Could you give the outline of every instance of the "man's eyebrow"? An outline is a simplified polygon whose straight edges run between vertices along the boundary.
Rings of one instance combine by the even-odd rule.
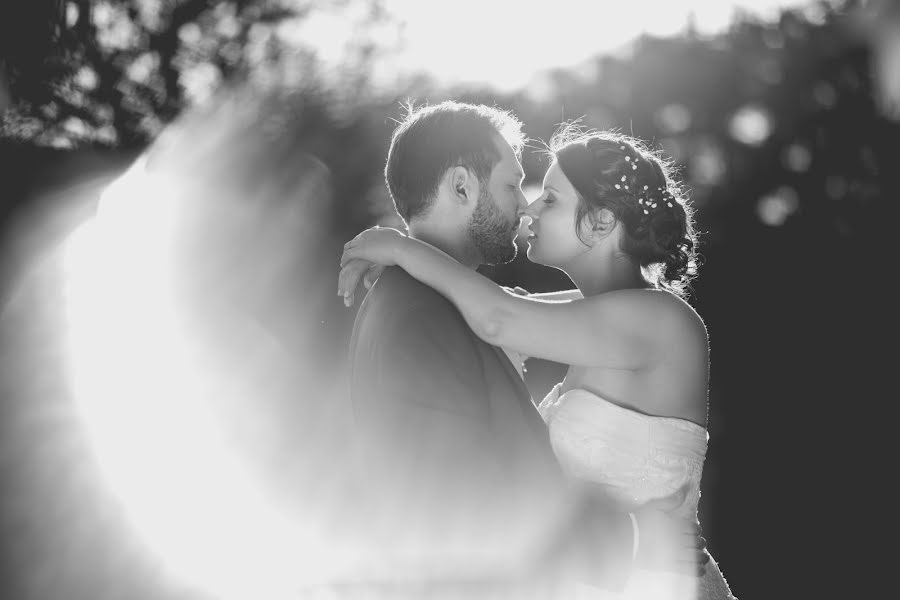
[[[555,186],[550,185],[546,185],[545,188],[546,189],[554,191],[554,192],[559,193],[559,190],[554,187]]]

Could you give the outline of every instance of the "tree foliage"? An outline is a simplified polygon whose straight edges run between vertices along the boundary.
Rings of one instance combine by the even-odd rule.
[[[345,11],[359,4],[355,17],[370,24],[384,18],[380,4],[374,1],[330,0],[324,3],[311,0],[44,0],[13,0],[6,13],[24,11],[25,19],[3,18],[7,42],[1,51],[7,62],[17,108],[6,115],[1,133],[42,145],[69,147],[87,142],[123,148],[144,146],[186,107],[206,99],[224,82],[245,79],[260,85],[289,82],[296,87],[314,88],[324,79],[314,48],[304,44],[292,30],[317,11]],[[353,75],[363,77],[373,51],[372,42],[364,38],[349,53]]]

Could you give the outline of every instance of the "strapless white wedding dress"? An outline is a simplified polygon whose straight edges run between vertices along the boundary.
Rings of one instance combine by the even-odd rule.
[[[687,496],[674,513],[689,518],[696,517],[700,494],[701,476],[707,448],[708,434],[705,428],[684,419],[646,415],[614,404],[586,390],[574,389],[561,394],[559,383],[537,407],[548,427],[553,450],[564,470],[573,477],[599,484],[617,501],[632,510],[652,500],[672,495],[687,484]],[[710,558],[703,578],[635,568],[623,592],[612,592],[588,586],[579,586],[574,597],[588,599],[716,600],[734,598],[715,561]]]

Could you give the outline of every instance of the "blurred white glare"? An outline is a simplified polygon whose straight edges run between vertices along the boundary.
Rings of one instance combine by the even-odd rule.
[[[348,24],[337,14],[319,11],[311,14],[304,20],[286,20],[275,29],[278,36],[289,43],[302,43],[309,44],[316,49],[318,58],[328,64],[333,64],[340,59],[351,34]]]
[[[327,80],[341,77],[358,62],[360,52],[365,53],[365,48],[370,45],[379,49],[379,59],[370,65],[373,80],[380,83],[396,76],[395,64],[385,59],[397,46],[398,34],[395,21],[390,19],[372,19],[371,4],[363,2],[340,2],[336,3],[322,3],[313,10],[302,11],[299,18],[283,20],[275,26],[275,34],[287,45],[313,52],[320,69],[320,75]]]
[[[750,104],[742,107],[732,116],[729,125],[729,131],[733,138],[742,143],[753,146],[758,146],[764,143],[772,133],[773,127],[772,119],[768,111],[759,105]]]
[[[549,74],[538,74],[533,77],[525,91],[528,97],[535,102],[540,103],[552,101],[555,96],[556,91],[554,82],[552,78]]]
[[[795,213],[799,207],[799,198],[797,192],[792,188],[788,186],[782,186],[760,199],[757,205],[757,215],[764,224],[775,227],[783,225],[789,217]]]
[[[557,0],[552,3],[525,3],[515,0],[485,2],[481,0],[458,0],[444,10],[435,10],[431,3],[414,0],[385,0],[385,9],[403,23],[405,48],[394,61],[399,72],[427,71],[442,83],[482,83],[507,91],[526,86],[537,72],[558,67],[572,67],[593,56],[621,48],[642,34],[669,36],[684,31],[689,21],[699,34],[714,34],[726,30],[737,10],[767,19],[776,18],[780,9],[807,5],[809,0],[723,0],[715,2],[700,0],[659,2],[655,0],[632,0],[628,2],[586,2],[579,0]]]
[[[112,491],[122,503],[139,535],[178,579],[220,598],[296,598],[296,585],[331,577],[327,539],[292,519],[265,496],[224,436],[213,408],[223,400],[220,379],[191,339],[189,323],[179,320],[169,266],[169,245],[174,206],[167,182],[158,176],[147,176],[142,159],[104,191],[97,218],[80,227],[67,243],[65,262],[65,303],[70,377],[76,403],[90,436],[93,450]]]

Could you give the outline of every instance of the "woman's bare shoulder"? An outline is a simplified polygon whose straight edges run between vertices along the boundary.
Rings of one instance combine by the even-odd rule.
[[[697,330],[705,335],[706,331],[705,323],[695,309],[687,301],[672,293],[664,290],[636,288],[613,291],[587,298],[584,302],[593,306],[594,310],[601,311],[615,309],[624,315],[645,320],[656,324]]]
[[[603,294],[606,298],[605,304],[600,302],[595,303],[595,311],[610,309],[627,328],[647,339],[654,340],[653,345],[663,349],[678,348],[679,353],[696,353],[700,358],[704,358],[708,351],[708,333],[705,323],[697,311],[685,300],[667,291],[652,289],[627,289]]]

